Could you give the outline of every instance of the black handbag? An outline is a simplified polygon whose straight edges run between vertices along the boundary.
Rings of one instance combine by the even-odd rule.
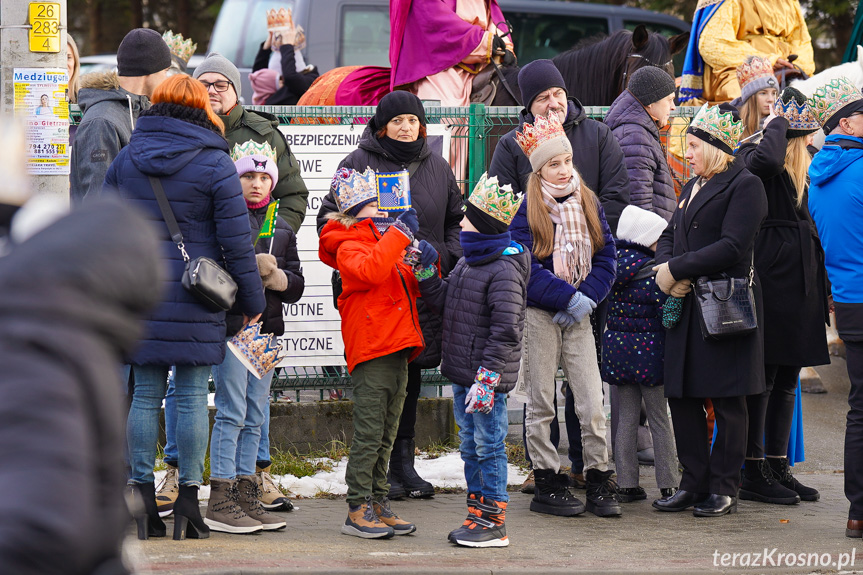
[[[748,278],[734,278],[726,276],[718,279],[710,279],[706,277],[697,277],[694,294],[700,314],[702,335],[706,339],[720,340],[744,335],[754,332],[757,328],[757,320],[754,295],[752,287],[754,283],[754,267],[750,266],[750,274]]]
[[[228,272],[212,259],[204,256],[198,257],[192,260],[186,252],[183,241],[183,237],[161,183],[159,179],[151,176],[149,179],[164,219],[171,235],[172,240],[176,243],[185,263],[185,269],[181,280],[182,286],[212,311],[227,311],[233,306],[238,288],[236,283]]]

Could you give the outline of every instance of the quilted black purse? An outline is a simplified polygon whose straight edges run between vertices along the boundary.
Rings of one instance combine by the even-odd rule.
[[[754,332],[757,328],[757,322],[754,293],[752,287],[754,283],[754,267],[750,266],[750,274],[748,278],[733,278],[725,276],[719,279],[710,279],[706,277],[697,277],[694,293],[700,315],[702,334],[705,340],[711,339],[718,340],[740,336]]]

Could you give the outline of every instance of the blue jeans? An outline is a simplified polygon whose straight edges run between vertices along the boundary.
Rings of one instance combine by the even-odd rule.
[[[177,415],[176,439],[179,458],[179,484],[187,486],[201,485],[202,480],[208,435],[207,397],[210,366],[177,366],[175,374],[175,396]],[[127,425],[127,437],[131,469],[130,483],[154,483],[153,467],[155,463],[161,405],[166,393],[169,366],[145,366],[133,365],[135,382]]]
[[[174,378],[174,370],[169,374],[168,385],[164,406],[164,411],[166,442],[164,450],[164,462],[178,468],[178,455],[175,435],[177,420],[176,401],[174,395],[175,391]]]
[[[508,420],[505,393],[495,393],[493,409],[489,414],[477,413],[465,414],[465,399],[469,388],[453,383],[454,407],[455,421],[459,428],[460,448],[461,456],[464,462],[468,493],[480,494],[484,497],[499,502],[508,502],[507,485],[507,460],[505,442],[508,429]]]
[[[269,434],[270,418],[271,416],[269,402],[268,398],[264,410],[265,421],[260,430],[260,439],[256,461],[256,463],[262,467],[267,467],[270,463],[270,453]],[[272,380],[273,374],[275,372],[270,372],[270,380]]]
[[[265,411],[268,411],[269,390],[274,370],[270,370],[260,379],[253,376],[230,350],[226,354],[225,359],[221,365],[213,366],[212,371],[215,384],[215,405],[217,409],[210,445],[211,476],[224,479],[233,479],[239,475],[251,475],[255,473],[255,465],[261,437],[261,428],[265,421]]]

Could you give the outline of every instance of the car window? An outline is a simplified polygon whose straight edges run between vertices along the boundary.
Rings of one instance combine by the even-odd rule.
[[[348,5],[343,7],[341,14],[340,32],[340,43],[337,56],[337,66],[361,65],[389,66],[389,41],[390,31],[389,8],[385,6],[372,6]]]
[[[558,15],[536,14],[520,12],[508,12],[504,15],[512,26],[514,44],[518,61],[521,66],[538,59],[549,59],[573,47],[582,40],[601,34],[609,34],[609,24],[607,18],[567,17]]]
[[[210,50],[218,52],[241,68],[251,68],[260,45],[267,37],[266,12],[271,9],[286,8],[293,8],[295,3],[291,0],[260,0],[256,1],[236,0],[227,0],[222,7],[212,35]]]
[[[649,31],[659,33],[667,37],[672,37],[683,32],[679,29],[668,25],[651,22],[625,21],[624,24],[625,29],[632,31],[639,25],[643,24]],[[673,56],[675,72],[675,76],[681,76],[685,57],[685,50]]]

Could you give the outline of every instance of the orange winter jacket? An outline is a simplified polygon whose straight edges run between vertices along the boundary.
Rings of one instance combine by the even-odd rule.
[[[408,348],[413,348],[409,362],[416,358],[424,346],[416,308],[416,299],[419,295],[418,284],[410,267],[402,262],[404,249],[411,243],[405,235],[394,229],[381,235],[370,218],[360,220],[342,213],[333,213],[321,232],[319,243],[319,256],[322,262],[340,271],[343,290],[338,299],[338,307],[341,317],[341,326],[349,373],[357,364]]]

